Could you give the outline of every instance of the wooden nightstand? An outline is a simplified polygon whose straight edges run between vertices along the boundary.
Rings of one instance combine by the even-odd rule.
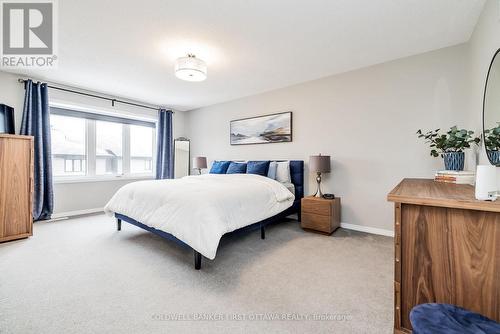
[[[302,198],[301,203],[301,227],[304,229],[312,230],[328,234],[330,234],[340,226],[340,220],[341,200],[339,197],[332,200],[325,199],[312,196]]]

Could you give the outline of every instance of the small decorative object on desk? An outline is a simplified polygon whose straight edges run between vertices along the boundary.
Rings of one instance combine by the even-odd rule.
[[[0,104],[0,133],[2,133],[15,134],[14,115],[14,108],[11,107],[4,104]]]
[[[442,171],[437,171],[435,175],[434,180],[438,182],[450,183],[461,184],[474,184],[475,178],[475,171],[461,171],[445,170]]]
[[[464,150],[471,147],[471,144],[477,144],[481,141],[479,137],[473,137],[474,131],[463,129],[458,129],[457,126],[452,126],[446,134],[440,133],[440,129],[433,130],[424,133],[419,129],[417,132],[418,138],[424,138],[426,143],[428,143],[431,149],[430,154],[431,156],[436,157],[440,156],[444,158],[444,164],[446,170],[462,171],[464,168],[464,161],[465,159]]]
[[[464,167],[465,160],[465,156],[464,152],[447,152],[442,154],[442,156],[444,160],[444,165],[447,170],[463,171]]]
[[[193,160],[193,168],[197,170],[198,170],[198,174],[201,175],[201,170],[207,168],[207,161],[206,157],[195,157]]]
[[[497,200],[498,192],[497,167],[490,165],[477,165],[477,173],[475,189],[475,196],[477,200],[484,200],[493,201]]]

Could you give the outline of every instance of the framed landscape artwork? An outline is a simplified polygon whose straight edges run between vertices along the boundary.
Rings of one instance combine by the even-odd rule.
[[[230,122],[230,145],[236,145],[261,144],[269,143],[290,142],[292,141],[292,112],[282,112],[284,113],[279,113],[254,117],[242,119],[234,120]]]

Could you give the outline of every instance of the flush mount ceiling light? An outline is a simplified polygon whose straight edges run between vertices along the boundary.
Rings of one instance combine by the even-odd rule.
[[[206,79],[207,75],[207,68],[206,63],[202,60],[198,58],[193,54],[188,54],[187,57],[182,57],[177,59],[175,65],[175,74],[177,78],[188,81],[202,81]]]

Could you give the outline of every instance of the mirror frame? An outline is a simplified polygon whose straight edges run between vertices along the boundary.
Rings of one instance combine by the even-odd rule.
[[[179,137],[175,139],[174,138],[173,153],[173,157],[174,163],[173,161],[174,171],[174,179],[176,178],[175,171],[175,159],[176,161],[175,152],[175,146],[176,148],[175,142],[178,141],[187,141],[188,143],[188,151],[189,149],[188,156],[188,172],[187,176],[190,176],[191,174],[191,156],[190,143],[190,139],[189,139],[185,137]]]
[[[500,167],[500,163],[499,165],[493,163],[488,155],[485,143],[485,110],[486,94],[488,86],[488,82],[490,78],[490,75],[491,69],[496,58],[500,53],[500,48],[498,49],[497,49],[493,56],[488,69],[485,85],[483,96],[483,100],[482,121],[482,142],[484,147],[484,151],[490,164],[497,167]]]

